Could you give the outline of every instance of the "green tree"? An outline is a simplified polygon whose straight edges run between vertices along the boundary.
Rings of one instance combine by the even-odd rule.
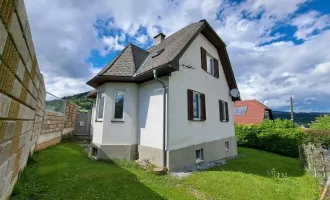
[[[317,117],[315,121],[310,124],[310,128],[316,130],[329,130],[330,132],[330,115],[322,115],[324,116]]]

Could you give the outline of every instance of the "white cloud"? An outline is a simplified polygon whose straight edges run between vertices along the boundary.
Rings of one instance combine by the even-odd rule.
[[[316,11],[310,11],[310,12],[303,14],[302,14],[298,16],[292,20],[292,24],[297,27],[297,30],[295,34],[295,37],[299,39],[305,39],[309,37],[312,33],[316,31],[320,31],[328,27],[330,27],[330,15],[322,15]]]
[[[112,51],[118,51],[122,50],[125,46],[119,43],[120,39],[118,36],[113,37],[111,36],[107,37],[103,37],[102,40],[103,42],[108,48],[107,52]]]
[[[146,35],[141,35],[137,37],[136,36],[136,41],[137,39],[138,43],[142,44],[146,44],[144,43],[148,42],[148,36]]]
[[[305,99],[312,97],[319,101],[326,101],[330,96],[329,66],[330,60],[330,49],[328,44],[330,40],[330,31],[325,29],[329,24],[329,15],[322,15],[315,11],[311,11],[297,15],[296,11],[303,5],[308,5],[309,0],[248,0],[237,3],[221,0],[209,0],[205,1],[193,0],[159,0],[151,1],[147,0],[135,1],[130,0],[114,1],[60,0],[54,1],[32,0],[26,0],[27,9],[40,66],[46,78],[47,89],[59,94],[67,94],[89,89],[84,83],[95,74],[97,70],[84,61],[89,57],[91,49],[99,49],[102,55],[124,48],[126,39],[134,37],[138,43],[145,44],[151,38],[161,31],[168,36],[188,24],[206,18],[226,44],[241,94],[244,99],[257,99],[269,106],[277,109],[287,105],[289,96],[294,96],[299,108],[304,109],[300,104],[304,103]],[[286,33],[274,33],[275,28],[291,24],[296,27],[295,38],[304,39],[303,44],[296,44],[292,41],[282,40]],[[98,36],[94,27],[96,23],[101,25],[102,29],[98,31],[104,35]],[[104,33],[110,32],[116,28],[116,34],[111,36],[105,36]],[[145,28],[147,36],[138,32],[141,27]],[[110,19],[110,23],[101,23]],[[268,42],[266,46],[259,45]],[[330,111],[330,107],[326,108]]]

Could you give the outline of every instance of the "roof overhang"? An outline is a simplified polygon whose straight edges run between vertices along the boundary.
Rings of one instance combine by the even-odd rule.
[[[94,88],[96,88],[101,85],[107,82],[124,82],[137,83],[141,83],[149,81],[153,79],[154,79],[153,69],[157,70],[157,74],[159,78],[160,77],[165,76],[178,69],[179,68],[175,67],[175,63],[170,63],[172,64],[167,64],[147,71],[139,75],[134,77],[132,76],[114,76],[104,75],[96,76],[92,79],[86,83],[88,85]]]

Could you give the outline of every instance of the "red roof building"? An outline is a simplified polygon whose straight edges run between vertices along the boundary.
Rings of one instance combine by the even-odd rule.
[[[272,120],[273,118],[271,109],[270,109],[258,101],[256,100],[246,100],[244,101],[236,101],[234,104],[233,115],[234,113],[234,120],[236,124],[255,124],[262,123],[264,119],[268,119]]]

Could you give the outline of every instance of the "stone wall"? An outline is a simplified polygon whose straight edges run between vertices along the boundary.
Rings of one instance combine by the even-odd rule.
[[[45,106],[45,95],[46,97],[44,82],[42,74],[40,73],[32,39],[30,28],[23,0],[0,0],[0,199],[6,199],[10,194],[18,178],[19,174],[26,165],[28,157],[34,150],[38,137],[41,132],[41,128]]]
[[[65,114],[63,113],[56,112],[46,111],[44,117],[44,121],[43,119],[41,134],[38,139],[37,144],[36,150],[41,150],[48,147],[56,144],[60,142],[63,135],[69,134],[73,133],[75,127],[75,123],[76,115],[78,111],[78,106],[74,104],[67,100],[65,108],[66,106]]]

